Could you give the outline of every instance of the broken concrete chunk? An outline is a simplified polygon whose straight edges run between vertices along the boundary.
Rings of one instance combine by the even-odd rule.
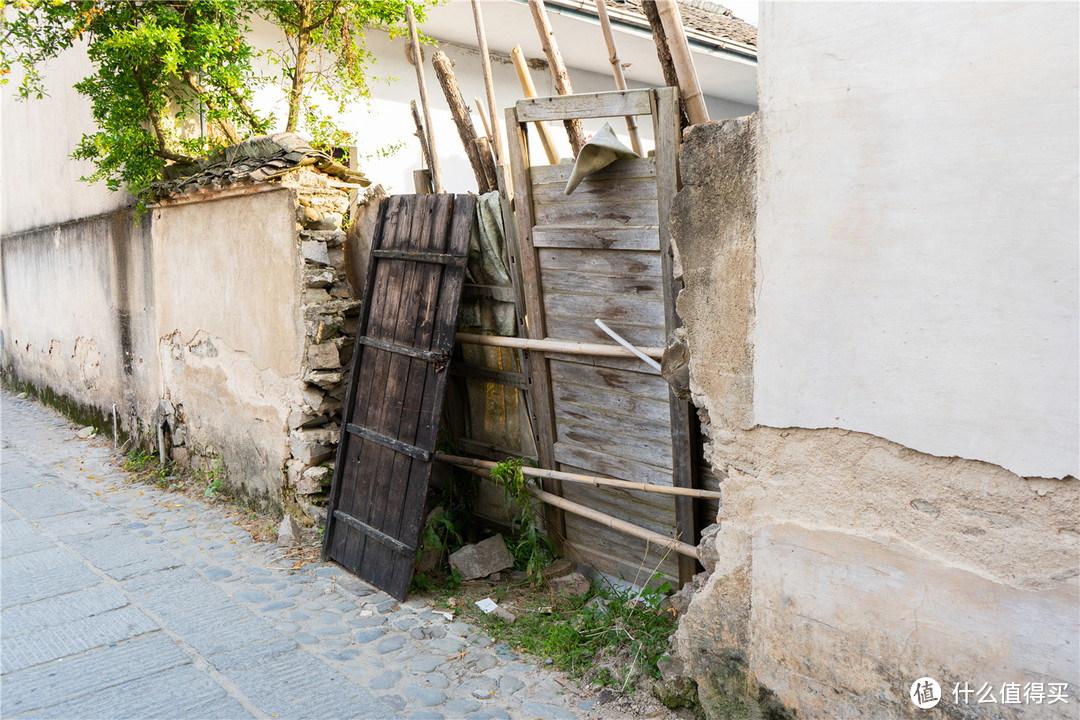
[[[307,354],[309,367],[315,370],[335,370],[341,367],[340,352],[337,344],[333,342],[323,342],[325,343],[309,345]]]
[[[326,243],[318,241],[303,241],[300,243],[301,253],[304,259],[315,264],[329,267],[330,263]]]
[[[316,269],[312,268],[305,271],[305,286],[309,288],[325,288],[332,285],[336,279],[336,274],[332,269],[326,268]]]
[[[311,467],[304,471],[296,487],[297,494],[306,495],[316,494],[322,491],[324,481],[328,479],[330,472],[329,468],[325,467]]]
[[[336,248],[333,248],[328,251],[328,264],[338,271],[344,273],[346,269],[345,264],[345,259],[344,250],[341,246]]]
[[[302,390],[302,396],[305,404],[315,413],[322,415],[329,415],[336,414],[341,408],[341,403],[325,394],[318,386],[308,385]]]
[[[86,426],[78,430],[76,434],[78,438],[82,439],[86,439],[90,437],[95,434],[95,429],[91,426]]]
[[[339,230],[343,219],[343,214],[335,212],[327,212],[322,214],[318,221],[311,223],[304,223],[309,228],[315,230]]]
[[[292,547],[298,545],[301,539],[301,532],[296,520],[289,515],[285,515],[278,529],[277,545],[280,547]]]
[[[331,296],[325,288],[312,287],[305,290],[303,297],[304,305],[311,306],[320,305],[330,300]]]
[[[462,580],[471,580],[486,576],[513,566],[513,559],[501,534],[498,534],[479,543],[466,546],[449,556],[450,566],[457,570],[461,576]]]

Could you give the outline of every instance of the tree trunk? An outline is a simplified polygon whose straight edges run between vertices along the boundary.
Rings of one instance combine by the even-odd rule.
[[[541,0],[529,0],[529,4],[538,33],[546,56],[548,60],[555,86],[559,95],[573,95],[573,90],[567,71]],[[574,153],[575,158],[585,143],[584,132],[579,119],[569,119],[563,121]]]
[[[292,87],[290,92],[286,132],[295,132],[304,85],[308,52],[310,41],[310,28],[305,27],[311,3],[307,0],[299,0],[298,7],[297,41],[296,60],[292,81]]]
[[[480,194],[486,193],[493,189],[487,176],[484,163],[477,146],[477,136],[468,109],[463,100],[455,77],[450,59],[444,52],[438,51],[433,56],[432,63],[456,125],[460,138],[473,170]]]

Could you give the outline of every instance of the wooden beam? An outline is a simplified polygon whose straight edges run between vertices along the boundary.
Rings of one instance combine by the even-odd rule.
[[[564,62],[545,10],[542,0],[527,0],[545,53],[547,58],[556,90],[559,95],[573,95],[574,91]],[[584,131],[578,118],[568,118],[563,121],[572,147],[574,158],[578,155],[585,143]]]
[[[524,330],[529,339],[543,338],[545,334],[544,313],[537,250],[532,244],[533,210],[530,191],[529,170],[529,151],[524,125],[518,121],[516,109],[512,107],[506,109],[506,124],[513,177],[514,199],[522,287],[525,303]],[[555,418],[548,360],[541,353],[529,352],[529,360],[532,406],[535,423],[533,430],[540,464],[546,467],[556,467],[554,446]],[[565,520],[561,510],[550,504],[545,513],[549,535],[554,536],[556,544],[561,547],[566,538]],[[562,495],[561,481],[556,480],[544,480],[544,490],[555,495]]]
[[[697,124],[708,122],[709,118],[704,99],[697,77],[681,17],[676,0],[655,0],[660,19],[663,24],[668,40],[668,45],[678,77],[682,98],[690,123]]]
[[[431,119],[423,67],[423,55],[419,44],[414,13],[411,5],[406,5],[406,16],[414,62],[424,120],[424,127],[427,135],[429,164],[432,173],[435,193],[440,194],[444,192],[444,188],[433,136],[433,127]]]
[[[537,94],[522,51],[520,45],[516,45],[511,52],[511,60],[514,66],[523,93],[526,98],[535,98]],[[559,164],[559,156],[553,140],[545,122],[536,122],[536,128],[549,163],[553,165]],[[507,125],[508,137],[512,129]]]
[[[410,105],[411,112],[416,130],[415,134],[421,144],[423,159],[430,174],[432,166],[432,158],[431,149],[428,143],[428,137],[415,102],[411,100]]]
[[[467,157],[472,167],[480,195],[489,192],[492,188],[476,143],[477,137],[470,115],[469,109],[464,103],[453,69],[452,63],[448,56],[440,50],[433,55],[432,62],[436,75],[441,86]]]
[[[611,65],[617,89],[626,91],[627,87],[622,66],[608,16],[604,0],[596,0],[595,4],[609,54],[609,61]],[[637,119],[629,114],[625,119],[633,150],[640,156],[644,156],[639,137]]]
[[[482,63],[482,68],[488,104],[487,110],[490,123],[484,122],[494,152],[496,165],[506,162],[505,149],[497,116],[497,108],[487,40],[479,0],[472,0],[471,4]],[[484,117],[481,104],[477,100],[477,106],[482,118]]]
[[[657,113],[655,125],[658,205],[661,261],[663,282],[665,333],[668,338],[681,323],[674,307],[682,284],[674,276],[670,226],[670,212],[678,188],[677,157],[680,136],[677,91],[672,88],[657,89]],[[697,454],[694,447],[696,413],[687,402],[678,398],[669,386],[668,395],[672,450],[672,482],[675,487],[692,488],[697,474],[696,466]],[[694,502],[686,496],[675,500],[676,536],[686,542],[697,543]],[[697,564],[691,559],[682,555],[679,559],[680,585],[689,582],[697,572]]]

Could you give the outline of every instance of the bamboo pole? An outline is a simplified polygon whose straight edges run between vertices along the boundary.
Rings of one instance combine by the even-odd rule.
[[[537,488],[528,488],[533,496],[545,503],[571,513],[584,517],[607,527],[644,540],[651,544],[666,548],[695,559],[700,558],[696,547],[673,538],[603,513]],[[469,471],[479,475],[485,475],[479,468],[465,467]]]
[[[558,480],[597,487],[609,487],[627,490],[674,496],[683,496],[695,498],[723,500],[721,492],[691,488],[656,485],[612,478],[522,466],[521,471],[526,476]],[[437,460],[469,469],[480,469],[489,470],[495,467],[497,463],[483,460],[456,456],[441,452],[436,452],[434,457]]]
[[[700,88],[676,0],[655,0],[659,16],[669,41],[669,47],[679,82],[683,103],[686,108],[690,124],[698,124],[710,121],[704,102],[704,97]]]
[[[482,68],[487,98],[488,115],[490,122],[484,122],[494,152],[496,164],[507,162],[500,128],[497,117],[497,108],[487,40],[479,0],[472,0],[471,4],[482,63]],[[482,105],[477,100],[477,106],[483,119]]]
[[[433,127],[431,119],[423,67],[423,58],[418,39],[414,13],[411,5],[406,5],[406,16],[418,85],[424,120],[424,127],[427,133],[430,168],[433,178],[435,193],[444,193],[440,168],[434,142]]]
[[[636,358],[635,354],[620,345],[563,341],[547,339],[535,339],[456,333],[455,342],[487,346],[512,348],[545,352],[606,357]],[[656,347],[637,348],[650,357],[659,359],[663,357],[664,348]]]
[[[571,82],[563,59],[549,22],[542,0],[528,0],[529,5],[549,66],[557,93],[561,95],[570,95],[574,94]],[[563,120],[575,158],[585,144],[584,132],[579,118]]]
[[[526,98],[535,98],[537,94],[522,51],[520,45],[516,45],[511,52],[511,58],[523,93]],[[549,130],[546,123],[542,121],[535,123],[540,139],[549,163],[555,165],[559,163],[559,156]]]
[[[596,0],[596,8],[607,47],[617,89],[626,90],[627,86],[622,66],[608,16],[604,0]],[[633,116],[625,116],[626,123],[633,151],[640,156],[644,156],[639,137],[637,119]]]
[[[659,64],[660,64],[666,86],[678,89],[679,85],[678,78],[667,42],[667,37],[656,6],[655,2],[643,2],[642,9],[651,27]],[[689,122],[686,116],[685,106],[679,102],[679,114],[680,130],[688,126]]]
[[[495,189],[491,184],[495,177],[488,177],[483,160],[476,144],[477,137],[468,108],[465,104],[458,85],[451,61],[441,49],[433,55],[432,64],[458,131],[459,136],[474,173],[480,195]]]

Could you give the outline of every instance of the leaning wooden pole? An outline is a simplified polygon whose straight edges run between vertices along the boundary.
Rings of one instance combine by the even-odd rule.
[[[609,62],[611,63],[616,86],[620,90],[626,90],[627,86],[621,62],[608,16],[604,0],[596,0],[596,6],[601,26],[609,54]],[[632,148],[639,156],[643,156],[638,130],[637,119],[632,115],[625,118]]]
[[[493,177],[488,177],[484,162],[477,147],[477,137],[469,109],[464,103],[453,69],[452,62],[444,52],[438,51],[433,55],[432,62],[436,75],[441,86],[466,154],[472,167],[480,194],[484,194],[496,188],[492,186]]]
[[[511,60],[516,72],[523,95],[527,98],[536,98],[537,94],[522,50],[519,44],[511,50]],[[553,140],[545,122],[541,121],[535,124],[542,145],[549,163],[554,165],[559,163],[559,156]]]
[[[679,81],[679,86],[690,123],[695,124],[709,122],[708,114],[704,101],[704,97],[699,85],[679,9],[676,0],[655,0],[658,12],[669,42],[669,47]]]
[[[644,540],[649,543],[698,560],[699,554],[695,546],[601,512],[537,488],[528,488],[532,495],[547,504],[586,518],[610,528]],[[464,467],[469,471],[482,476],[489,476],[491,472],[475,467]]]
[[[497,108],[487,40],[479,0],[472,0],[471,4],[482,63],[482,68],[487,98],[488,121],[484,122],[485,126],[490,125],[488,133],[495,156],[496,164],[507,162],[505,155],[505,149],[497,116]],[[478,110],[483,118],[482,106],[478,105]]]
[[[607,487],[640,492],[697,498],[722,500],[722,492],[690,488],[668,486],[629,481],[612,478],[522,466],[521,471],[526,476],[557,480],[600,487]],[[437,460],[468,469],[490,470],[498,465],[494,462],[452,455],[438,451],[433,457]]]
[[[444,192],[439,164],[434,142],[434,134],[427,94],[423,66],[423,58],[419,43],[414,14],[411,5],[406,5],[406,15],[414,64],[416,73],[424,119],[424,128],[426,132],[430,166],[435,192],[440,194]]]
[[[559,95],[572,95],[574,91],[563,59],[549,22],[542,0],[528,0],[534,21],[543,48],[548,61],[555,87]],[[585,138],[580,119],[575,118],[563,120],[575,158],[585,144]]]

